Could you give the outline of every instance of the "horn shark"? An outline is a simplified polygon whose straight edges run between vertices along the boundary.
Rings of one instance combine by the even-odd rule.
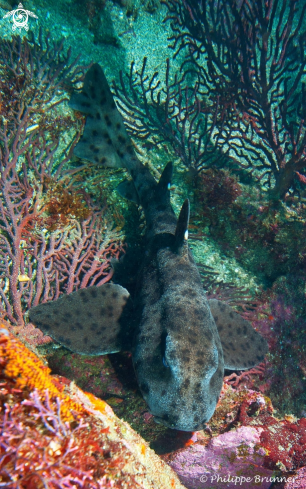
[[[86,74],[82,91],[71,96],[70,107],[87,115],[83,136],[75,147],[75,155],[94,163],[111,167],[125,167],[133,179],[119,185],[119,193],[143,206],[146,222],[146,253],[139,268],[136,288],[132,298],[127,289],[118,284],[110,283],[79,290],[54,301],[36,306],[29,311],[30,321],[44,332],[69,349],[80,354],[95,355],[131,350],[134,368],[141,392],[155,420],[171,428],[186,431],[202,430],[213,414],[222,388],[224,369],[249,369],[262,361],[268,350],[267,342],[254,330],[250,324],[226,304],[216,300],[207,300],[201,281],[200,275],[188,244],[189,200],[185,201],[177,219],[170,203],[170,187],[172,172],[172,163],[167,164],[158,183],[147,168],[137,159],[122,117],[117,108],[103,71],[98,64],[94,64]]]

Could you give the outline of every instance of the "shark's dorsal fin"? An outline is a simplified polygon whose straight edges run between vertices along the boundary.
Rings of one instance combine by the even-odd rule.
[[[44,303],[30,309],[29,314],[30,321],[45,333],[67,348],[77,353],[91,355],[96,355],[116,352],[130,349],[132,335],[129,326],[128,316],[130,307],[129,292],[120,285],[107,283],[100,286],[91,286],[85,289],[81,289],[73,293],[64,295],[55,301]]]
[[[215,299],[210,299],[209,302],[210,309],[218,330],[223,350],[224,358],[224,367],[230,369],[240,369],[242,370],[251,368],[257,365],[264,360],[264,356],[269,352],[266,340],[260,334],[255,331],[250,323],[237,313],[227,304]]]
[[[158,194],[159,198],[163,200],[165,197],[170,200],[170,191],[169,191],[171,183],[173,171],[173,164],[172,162],[168,162],[163,171],[159,180],[156,191]]]
[[[181,253],[184,248],[184,244],[186,244],[188,240],[188,228],[190,209],[189,199],[186,199],[181,209],[178,219],[175,233],[174,248],[174,252]]]

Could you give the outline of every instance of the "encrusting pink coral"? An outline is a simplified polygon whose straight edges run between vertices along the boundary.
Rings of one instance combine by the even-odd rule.
[[[254,479],[255,475],[262,481],[260,485],[262,489],[268,489],[272,483],[268,480],[274,473],[263,466],[265,450],[260,447],[260,433],[261,429],[243,426],[212,439],[206,447],[200,444],[196,444],[176,454],[170,464],[179,475],[183,483],[190,489],[213,488],[217,489],[223,487],[233,489],[238,486],[255,489],[260,486]]]

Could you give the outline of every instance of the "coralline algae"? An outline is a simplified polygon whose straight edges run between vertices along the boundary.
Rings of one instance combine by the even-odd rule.
[[[182,483],[189,489],[225,489],[223,488],[233,489],[239,487],[248,487],[248,489],[268,489],[272,483],[273,472],[263,466],[265,451],[260,445],[260,435],[263,429],[244,426],[230,432],[225,433],[210,441],[206,447],[198,444],[194,445],[183,451],[179,452],[170,464],[178,475]]]

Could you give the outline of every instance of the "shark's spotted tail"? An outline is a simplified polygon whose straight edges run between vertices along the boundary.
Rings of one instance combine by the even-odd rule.
[[[76,156],[96,164],[113,168],[126,168],[130,173],[132,180],[122,182],[118,188],[119,193],[128,199],[142,205],[145,213],[148,231],[150,235],[175,231],[176,219],[170,204],[170,193],[169,189],[172,175],[172,162],[166,166],[159,182],[155,181],[148,168],[139,161],[135,154],[132,142],[126,130],[123,119],[117,108],[105,76],[99,64],[94,64],[89,70],[86,75],[82,91],[71,96],[70,107],[87,115],[84,133],[74,151]]]

